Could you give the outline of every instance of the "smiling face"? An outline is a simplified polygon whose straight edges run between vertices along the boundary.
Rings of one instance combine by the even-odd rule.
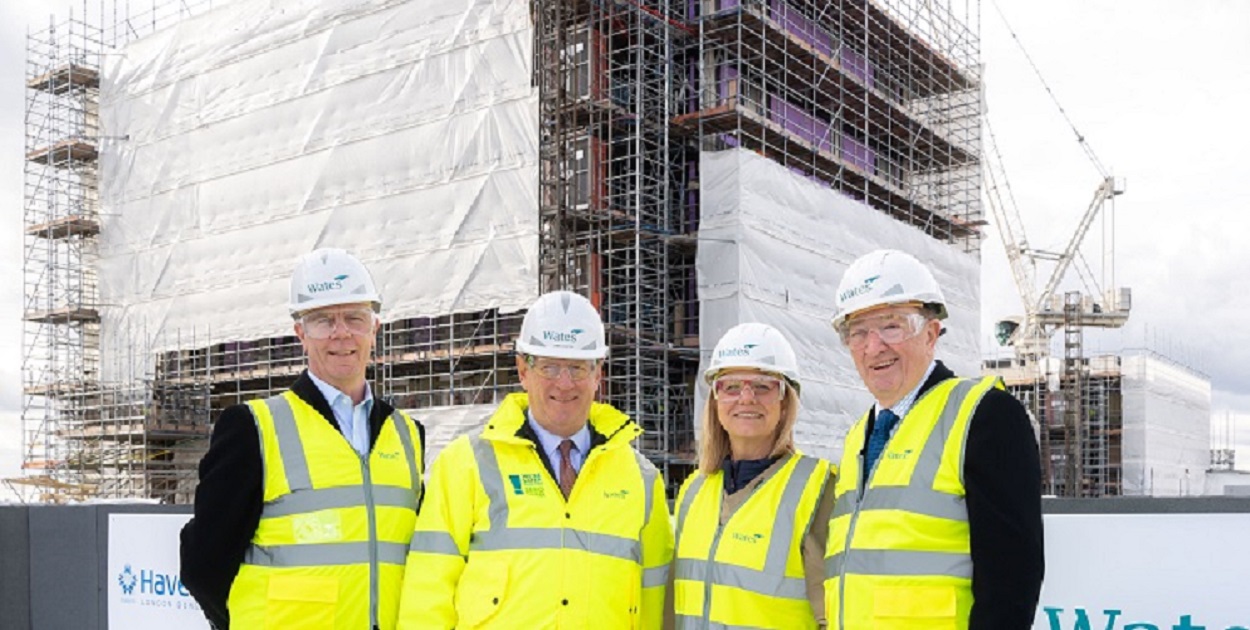
[[[891,407],[919,385],[934,358],[936,342],[941,329],[941,323],[935,319],[910,317],[914,314],[921,314],[919,307],[908,305],[897,305],[872,309],[852,315],[845,324],[850,332],[849,339],[859,338],[858,342],[847,342],[861,380],[884,409]],[[906,337],[894,343],[886,343],[882,338],[883,334],[888,337],[898,335]],[[904,334],[890,328],[898,326],[915,326]]]
[[[752,369],[737,369],[717,375],[713,387],[717,408],[717,418],[728,435],[733,459],[761,459],[771,453],[782,416],[786,386],[780,378]]]
[[[375,341],[377,330],[380,324],[372,313],[370,303],[363,302],[356,304],[335,305],[313,310],[303,314],[295,324],[295,333],[300,340],[307,355],[310,372],[322,380],[356,400],[358,395],[363,398],[367,367]]]
[[[552,434],[562,437],[570,437],[585,425],[600,382],[601,370],[600,361],[561,359],[517,356],[517,367],[521,384],[528,395],[530,412],[537,423]]]

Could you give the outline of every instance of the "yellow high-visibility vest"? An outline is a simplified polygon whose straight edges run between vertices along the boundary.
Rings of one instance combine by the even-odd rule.
[[[807,596],[802,546],[829,473],[829,462],[792,453],[770,478],[762,480],[751,495],[721,527],[724,473],[720,470],[708,476],[696,471],[684,483],[678,498],[676,552],[674,563],[674,603],[676,627],[680,630],[688,628],[729,627],[771,628],[782,630],[816,628],[817,623]]]
[[[228,604],[232,627],[280,629],[394,629],[406,553],[415,521],[420,492],[423,456],[418,431],[412,419],[398,409],[386,420],[367,459],[361,457],[346,439],[309,404],[290,391],[249,405],[259,433],[264,475],[263,505],[259,524],[231,589]]]
[[[642,430],[624,414],[605,404],[593,404],[588,417],[593,430],[608,439],[589,450],[567,501],[541,460],[535,443],[516,435],[526,419],[527,395],[510,393],[479,436],[464,436],[452,442],[432,464],[426,499],[412,539],[398,625],[404,629],[533,628],[659,628],[668,568],[672,555],[672,533],[661,474],[630,445]]]
[[[936,385],[922,395],[898,425],[862,489],[862,461],[867,413],[856,423],[847,436],[835,489],[835,505],[830,523],[826,559],[826,611],[829,628],[855,630],[953,630],[967,628],[972,607],[970,539],[963,478],[963,450],[970,420],[985,392],[1002,384],[996,377],[975,380],[951,378]]]

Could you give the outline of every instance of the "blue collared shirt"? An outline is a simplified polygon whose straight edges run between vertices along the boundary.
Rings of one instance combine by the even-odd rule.
[[[923,377],[914,389],[893,406],[887,408],[896,414],[900,420],[905,417],[909,410],[915,403],[921,387],[930,377],[936,366],[936,359],[931,363]],[[878,400],[874,407],[874,416],[883,408]],[[891,437],[898,428],[901,422],[897,422],[891,430]]]
[[[353,406],[349,396],[319,378],[311,370],[307,372],[311,379],[328,403],[344,436],[361,457],[368,456],[370,445],[370,432],[369,419],[374,401],[369,384],[365,382],[365,396],[361,403]]]
[[[539,440],[539,446],[547,456],[553,468],[558,472],[560,464],[559,445],[565,438],[560,437],[544,429],[533,417],[531,411],[527,410],[527,421]],[[590,446],[590,431],[588,425],[584,425],[580,430],[568,438],[572,440],[574,445],[570,452],[569,458],[574,470],[579,472]]]

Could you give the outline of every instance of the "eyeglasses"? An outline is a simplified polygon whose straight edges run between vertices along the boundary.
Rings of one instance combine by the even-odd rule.
[[[889,313],[885,314],[849,321],[841,331],[841,337],[844,344],[853,350],[858,350],[867,345],[871,334],[875,333],[884,344],[897,344],[915,337],[922,331],[927,319],[921,313]]]
[[[314,339],[326,339],[331,337],[340,322],[348,333],[357,336],[368,336],[374,334],[374,313],[366,308],[348,310],[315,312],[305,315],[300,319],[306,335]]]
[[[540,364],[533,356],[526,357],[526,363],[543,377],[550,380],[557,380],[566,371],[573,382],[585,381],[591,374],[596,366],[596,361],[587,361],[574,363],[562,364],[544,362]]]
[[[713,392],[716,400],[726,402],[735,402],[741,399],[749,391],[754,400],[762,404],[769,404],[778,400],[784,393],[785,385],[783,380],[771,377],[722,377],[713,381]]]

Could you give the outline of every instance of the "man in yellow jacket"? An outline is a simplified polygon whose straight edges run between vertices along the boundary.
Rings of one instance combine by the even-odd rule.
[[[420,423],[373,396],[365,376],[379,325],[380,296],[365,265],[342,249],[316,249],[301,260],[291,278],[289,310],[295,321],[294,330],[308,357],[308,368],[285,393],[225,409],[215,424],[209,450],[201,462],[193,519],[181,531],[181,579],[216,628],[281,629],[319,628],[349,630],[394,628],[406,551],[420,502],[424,439]]]
[[[834,324],[875,404],[847,433],[837,480],[826,555],[826,608],[829,627],[844,630],[1025,630],[1032,627],[1043,576],[1043,545],[1038,447],[1026,412],[995,378],[959,379],[934,356],[947,312],[945,297],[927,267],[905,252],[879,249],[854,261],[839,284]]]
[[[673,540],[662,476],[631,444],[642,431],[632,419],[609,405],[594,403],[607,350],[603,325],[596,310],[583,296],[558,290],[541,296],[527,312],[516,344],[518,373],[525,393],[508,395],[479,436],[463,436],[449,445],[432,464],[425,502],[411,542],[400,606],[399,628],[659,628]]]

